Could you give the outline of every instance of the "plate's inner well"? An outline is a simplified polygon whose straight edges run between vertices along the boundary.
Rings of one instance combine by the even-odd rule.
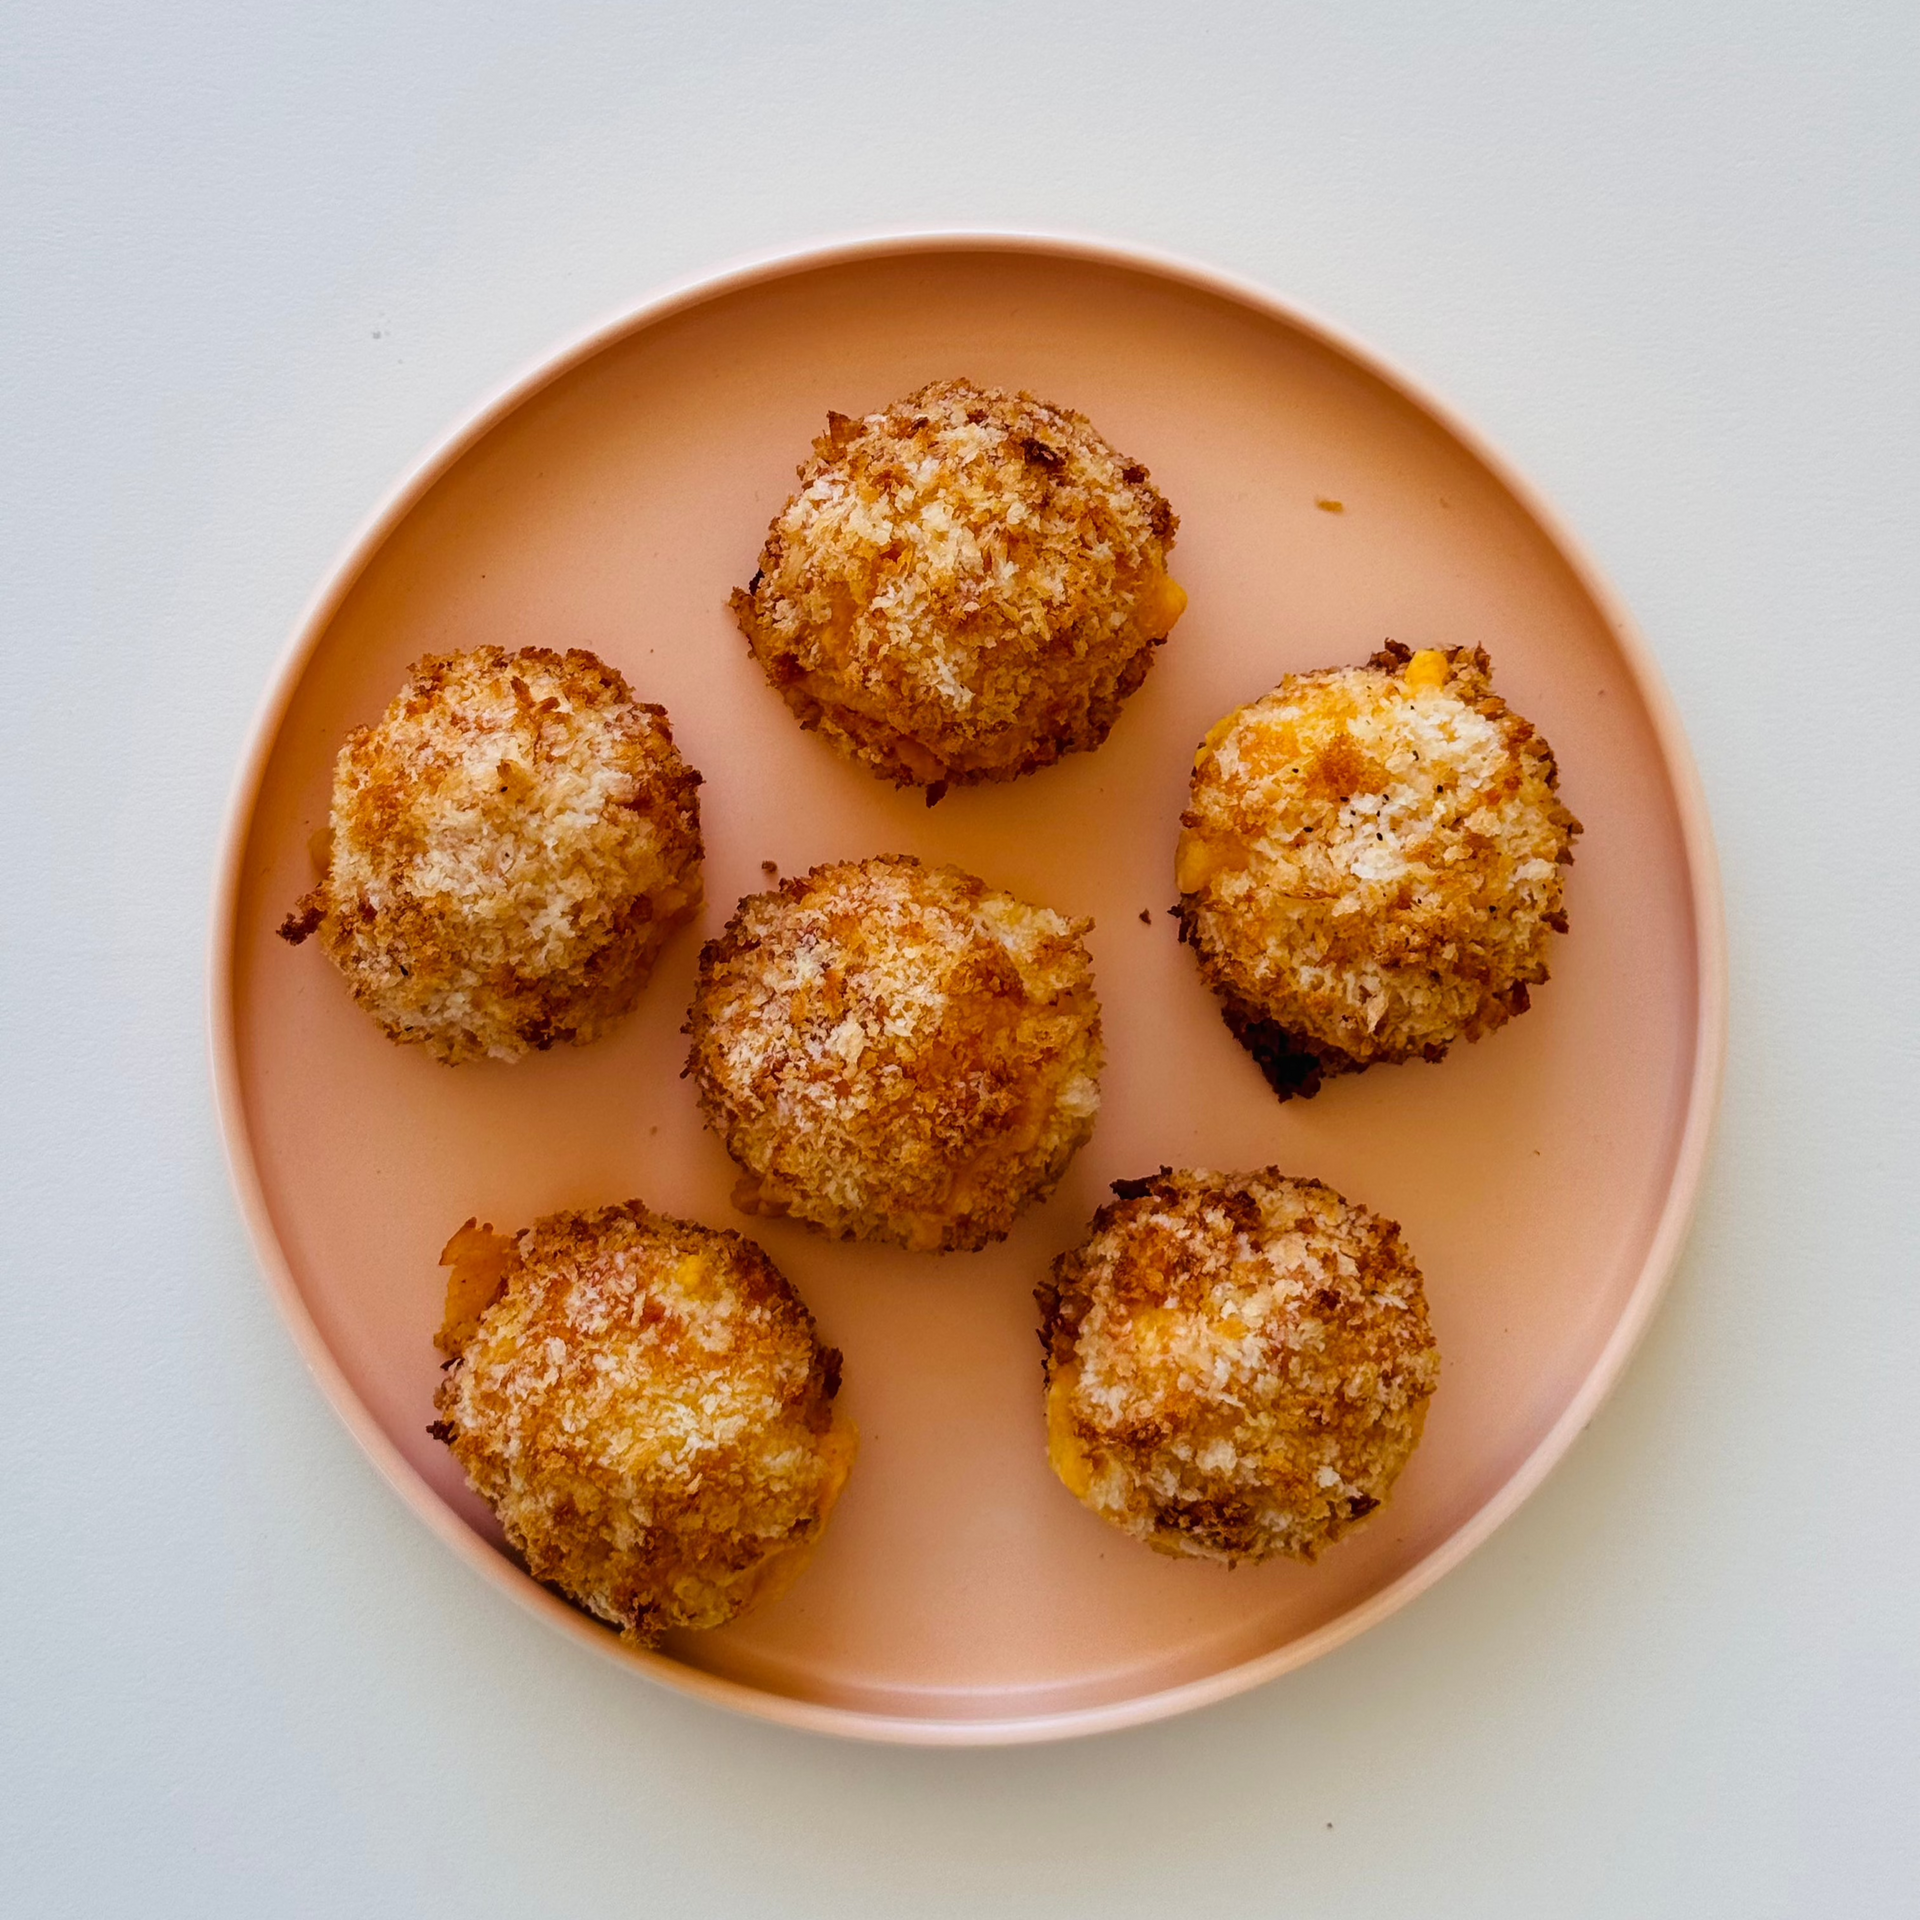
[[[746,287],[621,339],[511,413],[434,485],[394,530],[320,635],[273,747],[242,858],[232,1006],[247,1133],[274,1226],[313,1321],[372,1416],[441,1498],[486,1538],[499,1534],[427,1427],[437,1375],[438,1249],[469,1214],[511,1230],[548,1211],[626,1198],[760,1238],[846,1355],[844,1403],[864,1434],[853,1480],[811,1569],[784,1600],[720,1632],[670,1641],[671,1657],[775,1693],[906,1717],[1022,1717],[1152,1693],[1282,1649],[1366,1601],[1442,1545],[1512,1476],[1589,1374],[1641,1273],[1673,1170],[1691,1078],[1698,980],[1679,807],[1636,681],[1601,612],[1522,506],[1443,428],[1336,350],[1281,322],[1142,272],[1037,254],[960,252],[834,265]],[[1293,670],[1362,660],[1389,636],[1415,647],[1484,644],[1500,692],[1554,744],[1565,798],[1585,824],[1552,977],[1524,1019],[1440,1064],[1378,1069],[1282,1107],[1228,1034],[1175,935],[1171,854],[1194,747],[1212,721]],[[1182,518],[1172,566],[1192,605],[1103,749],[1006,787],[955,791],[937,808],[883,786],[798,729],[749,656],[726,610],[829,407],[854,415],[954,373],[1072,405],[1151,472]],[[839,1244],[730,1210],[731,1168],[679,1076],[695,953],[743,893],[827,859],[897,851],[956,862],[1025,897],[1090,917],[1109,1054],[1100,1124],[1059,1192],[989,1252],[934,1258]],[[703,787],[707,904],[618,1034],[587,1049],[451,1070],[382,1038],[313,944],[292,951],[272,931],[304,888],[340,740],[382,710],[419,654],[485,643],[591,648],[663,704]],[[1161,1558],[1084,1512],[1047,1470],[1032,1287],[1119,1178],[1169,1165],[1246,1168],[1275,1162],[1399,1220],[1425,1273],[1444,1367],[1422,1446],[1386,1507],[1318,1564],[1226,1570]]]

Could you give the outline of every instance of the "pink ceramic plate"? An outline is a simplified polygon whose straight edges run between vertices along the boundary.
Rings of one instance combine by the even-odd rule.
[[[1703,1165],[1723,1043],[1722,941],[1708,821],[1674,712],[1626,616],[1540,501],[1481,442],[1375,356],[1264,293],[1181,264],[1081,242],[1013,236],[932,236],[861,243],[765,263],[663,298],[540,367],[425,463],[359,541],[306,622],[260,724],[233,816],[214,931],[216,1078],[237,1187],[280,1304],[330,1400],[404,1499],[479,1572],[582,1643],[659,1681],[796,1726],[928,1744],[1042,1739],[1147,1720],[1228,1695],[1315,1657],[1428,1587],[1515,1509],[1588,1420],[1645,1325],[1680,1243]],[[724,1630],[638,1654],[524,1575],[428,1425],[444,1240],[469,1214],[515,1229],[543,1212],[630,1197],[703,1222],[751,1225],[846,1355],[846,1405],[864,1434],[857,1471],[812,1567],[784,1600]],[[1292,670],[1361,660],[1390,636],[1414,646],[1486,645],[1500,691],[1553,741],[1568,802],[1586,823],[1551,981],[1524,1020],[1441,1064],[1382,1069],[1282,1107],[1227,1033],[1170,920],[1172,847],[1194,745],[1214,719]],[[956,791],[934,811],[839,760],[764,684],[726,610],[829,407],[855,415],[953,373],[1071,404],[1151,471],[1182,517],[1173,566],[1192,606],[1104,748],[1007,787]],[[990,1252],[937,1259],[842,1245],[730,1212],[731,1168],[678,1075],[696,949],[763,872],[889,850],[954,861],[1023,896],[1090,917],[1110,1053],[1098,1130],[1058,1193]],[[708,905],[617,1035],[590,1048],[451,1070],[382,1038],[313,945],[289,950],[272,929],[303,888],[341,737],[380,711],[420,653],[481,643],[592,648],[668,709],[680,747],[703,773]],[[1170,1164],[1238,1169],[1275,1162],[1399,1219],[1426,1275],[1445,1372],[1419,1452],[1381,1514],[1319,1563],[1226,1571],[1159,1558],[1082,1511],[1046,1467],[1032,1286],[1119,1178]]]

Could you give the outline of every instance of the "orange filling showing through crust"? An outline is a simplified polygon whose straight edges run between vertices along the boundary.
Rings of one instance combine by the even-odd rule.
[[[1176,885],[1182,894],[1198,893],[1216,873],[1240,871],[1251,863],[1251,850],[1236,838],[1217,835],[1204,838],[1193,829],[1182,829],[1176,848]],[[1341,738],[1320,753],[1311,775],[1323,789],[1343,801],[1354,792],[1373,790],[1380,782],[1380,769]],[[1452,665],[1447,652],[1437,649],[1423,649],[1410,656],[1401,675],[1411,694],[1440,690],[1449,680]],[[1195,754],[1194,766],[1200,769],[1236,725],[1245,709],[1236,709],[1211,727]],[[1289,730],[1286,739],[1271,743],[1288,754],[1298,747]],[[1261,741],[1248,742],[1247,752],[1255,761],[1272,757],[1260,752]]]
[[[1136,604],[1135,619],[1139,631],[1151,637],[1164,637],[1183,614],[1189,603],[1189,595],[1168,575],[1157,568],[1145,585]]]
[[[1086,1452],[1073,1428],[1071,1403],[1078,1370],[1058,1364],[1047,1397],[1048,1456],[1054,1471],[1064,1486],[1078,1499],[1084,1500],[1091,1486],[1092,1467]]]
[[[458,1356],[472,1337],[482,1316],[503,1292],[517,1255],[517,1242],[470,1218],[449,1240],[438,1263],[451,1268],[447,1285],[442,1329],[435,1337],[436,1348],[450,1356]]]
[[[852,1422],[836,1414],[832,1427],[819,1443],[819,1453],[827,1472],[817,1511],[817,1524],[810,1536],[777,1549],[762,1562],[745,1605],[758,1607],[778,1599],[789,1590],[809,1562],[850,1475],[858,1448],[858,1430]]]

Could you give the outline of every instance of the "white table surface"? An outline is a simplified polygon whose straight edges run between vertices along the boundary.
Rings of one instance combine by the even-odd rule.
[[[4,1294],[0,1294],[0,1911],[24,1915],[1046,1915],[1877,1916],[1920,1911],[1920,1499],[1916,1493],[1916,711],[1920,640],[1920,10],[1908,5],[973,4],[333,5],[12,5],[0,13],[0,628],[5,650]],[[250,717],[303,604],[371,505],[450,421],[553,343],[674,277],[817,235],[908,224],[1039,224],[1147,242],[1258,278],[1371,338],[1473,417],[1558,501],[1642,620],[1689,724],[1718,820],[1733,937],[1733,1052],[1718,1150],[1689,1254],[1624,1387],[1521,1517],[1427,1598],[1316,1667],[1188,1720],[1064,1748],[928,1754],[827,1743],[721,1715],[592,1661],[478,1583],[388,1494],[319,1398],[268,1302],[228,1194],[204,1064],[202,956],[214,844]]]

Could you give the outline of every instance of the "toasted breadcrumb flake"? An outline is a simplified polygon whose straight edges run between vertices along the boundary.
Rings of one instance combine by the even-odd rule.
[[[1182,939],[1192,945],[1228,1022],[1282,1097],[1314,1094],[1325,1076],[1415,1057],[1438,1061],[1455,1041],[1478,1039],[1527,1009],[1531,989],[1546,981],[1549,936],[1565,929],[1564,879],[1580,824],[1558,799],[1555,757],[1541,735],[1491,691],[1489,658],[1479,649],[1413,651],[1391,642],[1365,666],[1299,674],[1217,723],[1198,751],[1175,861]]]
[[[803,723],[887,780],[927,788],[930,802],[950,785],[1008,779],[1101,744],[1187,600],[1165,571],[1178,521],[1142,466],[1117,454],[1081,415],[1034,398],[945,379],[858,421],[835,413],[799,473],[800,486],[772,525],[751,586],[731,596],[734,615],[771,681]]]
[[[315,932],[356,999],[394,1040],[420,1044],[442,1061],[518,1057],[530,1050],[593,1040],[632,1006],[668,936],[695,913],[701,898],[698,776],[676,752],[663,708],[636,701],[622,676],[588,652],[487,648],[420,660],[381,720],[350,735],[336,761],[323,878],[289,913],[279,932],[295,945]]]
[[[442,1255],[453,1270],[441,1343],[453,1361],[436,1397],[433,1432],[446,1442],[534,1575],[643,1645],[674,1628],[713,1628],[784,1590],[814,1546],[850,1471],[857,1436],[834,1412],[841,1356],[819,1344],[810,1314],[762,1250],[742,1236],[663,1217],[632,1201],[593,1212],[555,1213],[512,1237],[467,1222]]]
[[[901,855],[825,866],[742,901],[721,936],[702,950],[687,1062],[707,1118],[743,1171],[733,1198],[748,1213],[793,1215],[837,1236],[886,1241],[923,1251],[975,1249],[1004,1236],[1023,1207],[1051,1190],[1094,1125],[1102,1051],[1099,1011],[1084,935],[1089,925],[1020,901],[953,867],[928,868]]]
[[[1419,1439],[1440,1368],[1420,1275],[1394,1223],[1348,1202],[1327,1186],[1265,1169],[1242,1175],[1179,1171],[1115,1184],[1116,1200],[1097,1212],[1086,1242],[1058,1258],[1039,1298],[1050,1459],[1063,1484],[1100,1517],[1165,1553],[1235,1564],[1280,1554],[1310,1560],[1384,1502]]]

